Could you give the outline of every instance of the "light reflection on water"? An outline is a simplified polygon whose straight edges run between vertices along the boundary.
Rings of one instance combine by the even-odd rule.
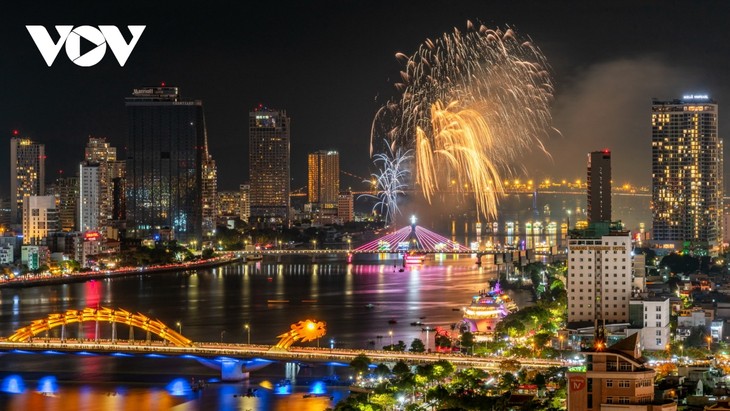
[[[422,267],[403,267],[398,260],[361,264],[321,261],[314,265],[307,259],[281,264],[267,261],[249,265],[242,264],[190,272],[152,274],[74,284],[15,289],[0,289],[0,336],[10,335],[14,330],[50,313],[83,308],[90,303],[142,313],[171,325],[179,321],[184,335],[194,341],[245,343],[247,334],[243,324],[249,324],[251,343],[271,344],[292,323],[307,317],[327,322],[327,335],[321,344],[328,347],[332,338],[337,348],[377,348],[390,344],[389,331],[393,331],[393,341],[403,340],[408,345],[413,338],[426,339],[422,329],[409,324],[422,318],[424,325],[446,327],[460,320],[460,308],[495,275],[489,260],[481,267],[476,266],[472,257],[463,256],[457,259],[447,255],[443,260],[430,260]],[[325,386],[325,396],[303,394],[320,394],[323,387],[312,383],[334,374],[341,380],[348,380],[348,367],[327,366],[301,367],[275,363],[253,373],[250,382],[235,384],[213,383],[200,392],[187,393],[185,385],[179,386],[183,395],[174,397],[165,388],[178,377],[189,383],[191,378],[210,380],[221,376],[215,370],[207,368],[194,358],[146,356],[48,355],[15,353],[3,355],[0,364],[0,381],[12,375],[20,376],[6,385],[14,390],[21,381],[26,389],[19,394],[0,393],[0,409],[107,410],[185,409],[258,410],[278,409],[321,410],[329,406],[346,394],[346,390]],[[95,324],[91,322],[66,328],[66,338],[77,338],[80,329],[85,338],[94,338]],[[58,379],[56,394],[42,395],[35,390],[41,378],[50,375]],[[145,339],[145,332],[118,325],[116,334],[121,338]],[[292,395],[276,395],[273,387],[284,378],[292,380]],[[111,338],[111,326],[100,323],[100,337]],[[272,390],[258,385],[264,380],[272,382]],[[258,389],[256,397],[246,397],[249,388]],[[52,329],[49,336],[60,337],[61,329]],[[526,301],[524,296],[517,296],[517,303]]]

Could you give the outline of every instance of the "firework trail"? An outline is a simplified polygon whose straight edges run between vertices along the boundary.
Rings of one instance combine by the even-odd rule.
[[[374,162],[378,168],[378,172],[370,175],[374,178],[377,191],[376,195],[364,194],[360,196],[375,198],[379,200],[373,207],[373,211],[379,209],[388,224],[393,224],[396,216],[400,211],[398,205],[398,197],[404,194],[404,190],[408,187],[408,180],[411,174],[407,164],[412,160],[411,150],[403,150],[386,144],[387,148],[386,152],[374,155]]]
[[[521,40],[513,30],[489,29],[484,26],[476,28],[468,21],[466,32],[455,30],[435,40],[427,39],[412,56],[395,54],[406,65],[401,73],[402,82],[395,85],[402,92],[400,100],[389,102],[376,113],[371,132],[371,154],[373,138],[384,134],[393,146],[414,149],[416,181],[429,203],[438,190],[474,193],[478,216],[495,217],[499,198],[504,193],[501,176],[513,173],[520,154],[535,147],[546,152],[541,140],[552,130],[549,107],[553,96],[553,87],[545,56],[529,41]]]

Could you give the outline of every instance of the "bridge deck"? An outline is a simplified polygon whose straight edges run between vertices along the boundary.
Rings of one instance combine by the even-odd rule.
[[[292,347],[287,351],[273,351],[270,345],[225,344],[213,343],[199,343],[189,347],[183,347],[168,345],[158,341],[119,341],[101,340],[97,342],[79,342],[75,340],[44,339],[38,337],[32,342],[12,342],[0,339],[0,351],[8,351],[17,350],[42,352],[48,350],[63,352],[116,353],[143,354],[188,355],[203,357],[229,357],[237,359],[256,358],[278,361],[329,362],[350,363],[358,354],[365,354],[374,362],[394,362],[401,360],[414,364],[434,362],[441,360],[448,360],[458,367],[471,367],[489,369],[499,369],[500,362],[507,358],[501,357],[482,357],[457,354],[396,352],[372,350],[356,350],[303,347]],[[542,368],[564,365],[563,361],[526,358],[516,359],[524,366]]]

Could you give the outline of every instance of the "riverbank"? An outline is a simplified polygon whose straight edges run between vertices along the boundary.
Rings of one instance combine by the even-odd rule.
[[[26,279],[10,280],[0,281],[0,288],[20,288],[49,285],[53,285],[83,282],[95,279],[100,279],[158,273],[173,271],[188,270],[206,268],[212,268],[240,261],[239,257],[217,257],[210,259],[187,263],[159,266],[127,268],[111,271],[95,271],[57,276],[39,277]]]

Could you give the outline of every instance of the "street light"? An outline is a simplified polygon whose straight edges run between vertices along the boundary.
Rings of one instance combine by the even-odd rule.
[[[182,325],[180,321],[179,320],[176,324],[178,328],[179,332],[179,334],[182,334]]]
[[[334,347],[335,342],[334,338],[331,338],[330,341],[330,348],[333,349]]]
[[[348,251],[351,251],[351,239],[349,238],[347,239],[348,247]]]
[[[250,345],[250,327],[248,323],[247,322],[244,326],[245,329],[247,333],[247,344]]]
[[[708,351],[711,351],[711,346],[712,338],[711,336],[707,336],[706,339],[707,343],[707,347]]]
[[[389,333],[391,345],[391,351],[395,350],[394,349],[393,344],[393,331],[391,330],[390,329]]]
[[[312,240],[313,244],[313,250],[316,250],[317,240]]]

